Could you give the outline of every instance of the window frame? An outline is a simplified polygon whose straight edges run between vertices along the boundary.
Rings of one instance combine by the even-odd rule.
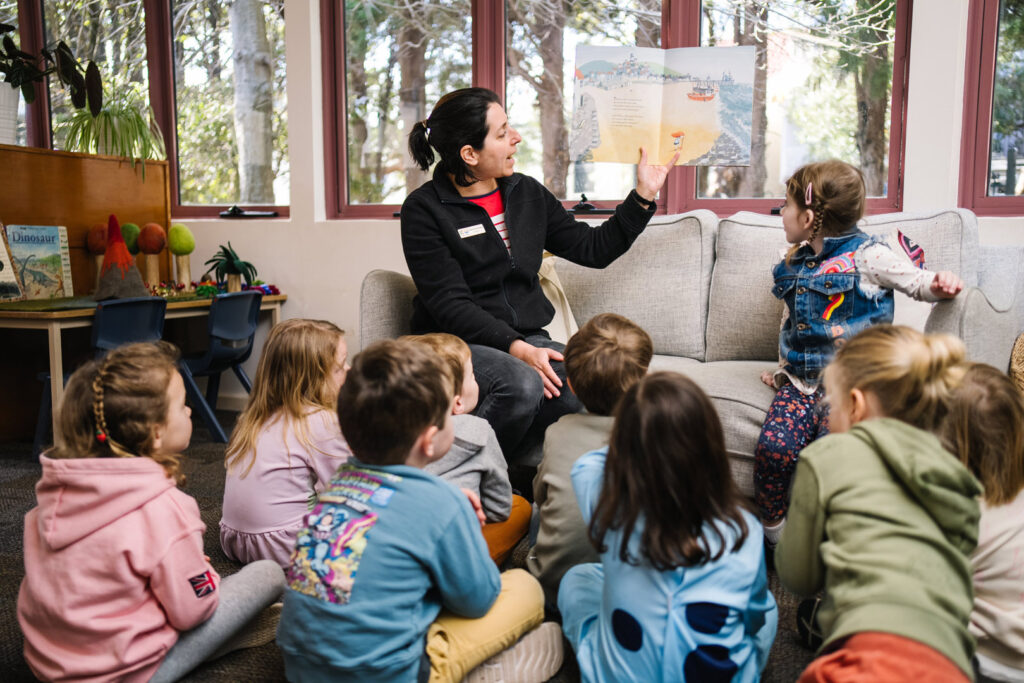
[[[328,218],[391,218],[397,215],[399,204],[352,204],[347,201],[347,147],[345,143],[346,126],[343,9],[338,0],[320,0],[322,57],[323,61],[325,197]],[[868,214],[896,212],[903,209],[903,178],[906,136],[908,74],[913,0],[896,0],[889,141],[888,196],[866,200]],[[472,0],[473,85],[493,89],[505,103],[505,21],[504,0]],[[696,197],[696,167],[682,166],[671,174],[659,198],[658,214],[672,214],[707,208],[722,217],[742,210],[766,213],[780,204],[780,198],[701,199]],[[662,21],[662,45],[666,48],[699,46],[702,0],[663,0]],[[600,200],[591,202],[599,209],[614,208],[621,200]],[[578,200],[567,198],[562,204],[570,209]]]
[[[170,206],[172,218],[217,218],[229,205],[212,204],[204,205],[188,205],[180,203],[179,176],[180,167],[178,158],[172,44],[171,0],[143,0],[145,22],[150,105],[163,133],[170,174]],[[52,133],[50,121],[50,100],[47,83],[36,83],[37,100],[26,108],[27,146],[48,149],[53,149]],[[42,0],[18,0],[19,35],[23,51],[37,54],[44,42]],[[281,219],[290,217],[290,205],[243,205],[243,209],[275,210]]]
[[[963,118],[959,175],[959,205],[972,211],[979,216],[1024,216],[1024,195],[987,196],[994,92],[995,68],[1000,4],[999,0],[970,0],[966,52]]]

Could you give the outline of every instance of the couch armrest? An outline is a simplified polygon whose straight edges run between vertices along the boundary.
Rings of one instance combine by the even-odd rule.
[[[978,285],[998,309],[1011,308],[1016,318],[1016,327],[1018,331],[1024,330],[1024,266],[1024,245],[981,245],[980,252],[982,266],[979,270]]]
[[[1016,316],[1008,302],[1001,302],[998,306],[993,304],[980,288],[970,287],[962,291],[956,298],[936,303],[925,325],[925,333],[947,333],[962,339],[967,347],[968,358],[975,361],[987,363],[1004,372],[1008,370],[1011,351],[1017,332]]]
[[[364,277],[360,292],[360,348],[366,348],[369,344],[382,339],[393,339],[410,332],[410,328],[413,308],[412,301],[417,292],[411,276],[391,271],[378,269],[370,272]]]

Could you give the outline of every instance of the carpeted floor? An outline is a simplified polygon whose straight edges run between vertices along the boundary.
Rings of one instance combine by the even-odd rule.
[[[0,444],[0,681],[35,681],[22,656],[22,639],[15,612],[18,589],[24,570],[22,556],[23,516],[34,504],[34,486],[40,474],[38,462],[30,456],[31,445],[27,443]],[[206,528],[205,546],[215,568],[223,575],[233,573],[239,566],[226,558],[220,547],[217,534],[224,478],[223,459],[224,445],[212,443],[208,433],[197,421],[192,443],[184,459],[187,481],[184,490],[197,499]],[[780,586],[774,574],[769,574],[770,586],[780,607],[780,626],[763,679],[769,682],[788,683],[795,680],[813,656],[798,643],[793,629],[797,600]],[[184,680],[190,681],[278,681],[284,679],[282,657],[274,644],[237,652],[200,667]],[[578,681],[579,677],[574,661],[568,661],[553,680],[562,683]],[[526,546],[522,543],[508,561],[506,567],[525,566]],[[221,423],[229,430],[234,414],[220,413]]]

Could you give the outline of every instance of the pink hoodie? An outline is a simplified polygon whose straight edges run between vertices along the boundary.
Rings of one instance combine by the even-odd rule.
[[[146,681],[153,675],[181,631],[192,629],[212,616],[217,607],[220,578],[204,557],[202,535],[205,529],[195,500],[178,489],[159,464],[147,457],[128,458],[52,459],[42,456],[43,475],[36,487],[38,505],[26,515],[24,537],[25,575],[18,599],[18,619],[25,638],[24,655],[37,678],[54,681]]]

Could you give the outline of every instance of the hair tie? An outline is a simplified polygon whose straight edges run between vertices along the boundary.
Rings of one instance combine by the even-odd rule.
[[[805,205],[809,208],[811,207],[813,199],[813,183],[809,182],[807,185],[805,192]]]

